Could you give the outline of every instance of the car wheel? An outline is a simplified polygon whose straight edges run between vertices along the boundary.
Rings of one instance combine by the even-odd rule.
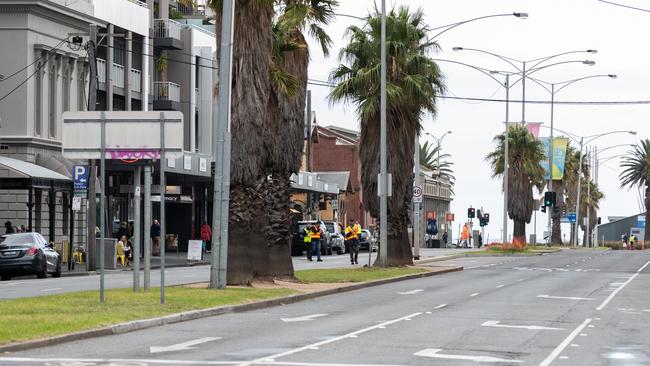
[[[333,255],[333,251],[332,248],[329,248],[328,251],[328,255]]]
[[[62,272],[61,269],[61,263],[59,263],[56,270],[52,275],[52,277],[57,278],[61,277]]]
[[[8,281],[12,278],[10,276],[2,275],[1,277],[0,275],[0,280],[3,281]]]
[[[37,278],[46,278],[47,276],[47,265],[45,259],[43,259],[43,268],[37,274]]]

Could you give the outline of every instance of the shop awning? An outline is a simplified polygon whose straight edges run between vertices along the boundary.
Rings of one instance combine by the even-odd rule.
[[[35,164],[20,160],[6,157],[0,157],[0,189],[28,189],[29,187],[43,189],[48,189],[53,188],[59,190],[71,190],[71,178],[54,171]]]

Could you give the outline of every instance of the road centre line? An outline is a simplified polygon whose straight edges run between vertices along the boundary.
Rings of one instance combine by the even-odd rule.
[[[556,299],[576,300],[594,300],[593,298],[573,297],[553,296],[551,296],[547,294],[542,294],[544,295],[538,295],[537,298]]]
[[[581,324],[554,349],[549,356],[540,363],[539,366],[549,366],[559,355],[582,331],[592,320],[588,318]]]
[[[618,293],[620,291],[629,283],[637,277],[641,271],[643,271],[650,263],[650,261],[647,261],[642,267],[638,269],[634,275],[633,275],[626,281],[608,296],[595,310],[600,311],[604,309],[607,305]]]
[[[501,288],[505,286],[506,285],[501,284],[499,285],[497,285],[496,288]]]
[[[473,293],[469,296],[472,297],[474,297],[480,294],[481,293]]]
[[[436,310],[443,308],[447,306],[447,304],[441,304],[437,306],[433,309]]]
[[[408,320],[423,314],[422,312],[417,312],[412,314],[365,328],[346,334],[326,340],[318,342],[297,348],[283,352],[264,357],[251,361],[239,363],[238,366],[245,366],[268,362],[275,362],[275,359],[295,354],[318,347],[332,343],[377,329],[382,329],[389,325]]]
[[[49,292],[61,290],[64,288],[50,288],[46,289],[40,290],[40,292]]]
[[[547,327],[543,326],[529,325],[514,325],[500,324],[500,321],[489,320],[485,322],[480,325],[486,327],[509,328],[519,329],[536,330],[563,330],[563,328]]]

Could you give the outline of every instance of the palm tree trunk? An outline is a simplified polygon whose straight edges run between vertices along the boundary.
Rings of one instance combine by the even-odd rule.
[[[562,245],[561,228],[561,211],[565,208],[564,195],[564,184],[561,180],[556,183],[558,187],[554,187],[557,193],[556,202],[559,209],[557,213],[553,212],[552,215],[551,238],[551,244],[557,244]]]
[[[232,138],[231,165],[230,221],[231,227],[229,231],[228,284],[250,284],[254,276],[254,268],[268,263],[268,254],[266,250],[264,225],[265,215],[260,180],[265,174],[264,168],[267,156],[265,152],[266,120],[262,117],[267,115],[267,107],[271,90],[270,72],[271,68],[273,3],[254,0],[239,0],[235,8],[232,82],[231,129]],[[221,12],[217,10],[216,25],[217,55],[219,54],[221,33]]]
[[[650,220],[650,179],[646,180],[645,200],[645,204],[646,214],[645,212],[646,223],[644,233],[644,238],[645,248],[650,248],[650,224],[649,226]]]
[[[524,243],[525,243],[526,233],[526,229],[525,231],[526,226],[526,222],[523,220],[516,220],[516,219],[512,221],[514,225],[513,232],[513,238],[519,238],[523,238]],[[513,243],[515,240],[513,239]]]

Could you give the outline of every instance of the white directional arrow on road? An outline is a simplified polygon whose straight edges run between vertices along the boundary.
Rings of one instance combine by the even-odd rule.
[[[327,314],[311,314],[313,315],[301,316],[303,317],[289,318],[282,318],[280,319],[284,322],[299,322],[312,321],[318,318],[323,317],[329,315]]]
[[[563,328],[558,328],[541,326],[529,325],[512,325],[500,324],[500,321],[495,321],[491,320],[483,323],[480,325],[487,327],[513,328],[521,329],[536,330],[563,330]]]
[[[197,339],[169,346],[150,346],[150,353],[157,353],[178,351],[182,351],[196,349],[194,346],[205,343],[221,339],[220,337],[207,337],[203,338]]]
[[[415,356],[424,357],[444,359],[463,360],[471,361],[479,363],[505,363],[509,364],[516,363],[521,363],[524,361],[513,359],[504,359],[488,356],[478,356],[462,355],[440,354],[441,349],[425,349],[414,354]]]
[[[398,292],[398,294],[403,295],[410,295],[425,291],[422,289],[416,289],[414,290],[402,292]]]
[[[552,296],[546,294],[542,295],[538,295],[537,298],[557,299],[577,300],[594,300],[593,298],[573,297]]]

